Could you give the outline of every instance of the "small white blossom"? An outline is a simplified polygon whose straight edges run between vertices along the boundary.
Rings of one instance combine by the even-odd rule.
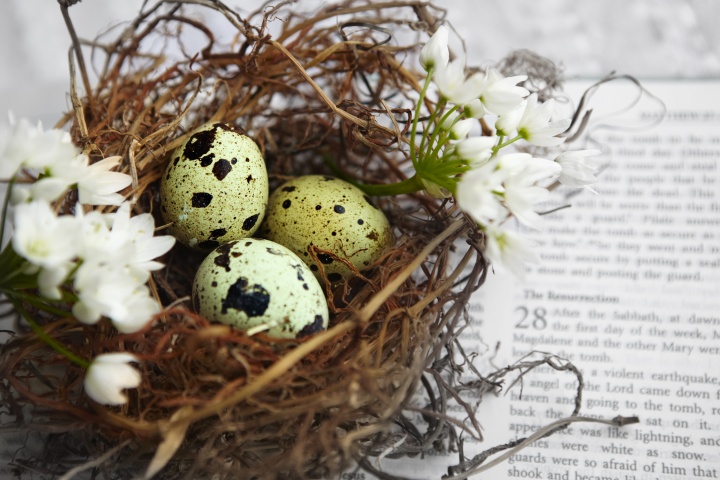
[[[109,171],[121,163],[122,157],[118,156],[109,157],[88,166],[88,159],[87,155],[80,155],[74,160],[82,165],[81,174],[76,178],[75,182],[77,185],[79,202],[86,205],[120,205],[124,199],[118,192],[128,186],[132,183],[132,178],[128,175],[123,173]]]
[[[506,270],[512,273],[518,278],[524,278],[526,263],[538,263],[538,258],[533,246],[529,240],[514,232],[506,228],[502,230],[494,225],[489,225],[483,228],[486,234],[486,245],[485,254],[492,265],[502,270]]]
[[[598,181],[596,175],[599,168],[592,160],[586,157],[601,154],[600,150],[581,150],[579,151],[572,151],[564,152],[558,155],[555,160],[562,168],[558,181],[562,184],[572,187],[585,187]]]
[[[479,98],[474,98],[464,104],[464,113],[466,117],[478,119],[483,117],[487,112]]]
[[[425,71],[444,69],[447,65],[449,60],[448,37],[449,33],[448,27],[443,25],[438,28],[421,50],[420,55],[420,63]]]
[[[471,110],[475,119],[486,114],[503,115],[517,109],[529,93],[527,89],[517,86],[517,83],[527,80],[527,76],[523,75],[508,77],[504,77],[495,68],[489,68],[484,75],[476,74],[472,76],[468,79],[468,83],[473,85],[473,89],[479,92],[477,99],[481,104],[473,103]]]
[[[440,126],[442,129],[450,132],[450,140],[459,140],[465,138],[470,132],[474,124],[474,120],[469,118],[467,119],[462,119],[458,120],[459,114],[454,111]]]
[[[480,92],[476,83],[467,81],[465,73],[465,57],[459,57],[448,63],[446,68],[438,70],[434,77],[434,81],[438,88],[442,97],[452,104],[463,105],[475,98],[479,97]]]
[[[175,238],[171,236],[154,236],[155,223],[151,214],[146,213],[130,217],[130,205],[126,202],[121,205],[117,212],[109,214],[102,214],[93,210],[86,214],[78,213],[82,220],[82,257],[87,262],[100,265],[118,265],[127,267],[129,273],[138,283],[145,283],[149,276],[149,272],[161,269],[163,265],[153,259],[163,255],[169,251],[175,243]]]
[[[510,137],[514,137],[516,132],[517,127],[525,111],[526,101],[523,101],[519,107],[514,110],[499,116],[495,123],[496,134],[499,136]]]
[[[40,123],[34,126],[26,119],[21,119],[18,123],[11,119],[10,128],[3,128],[0,132],[0,179],[8,179],[14,176],[18,169],[22,167],[43,170],[59,162],[64,162],[75,157],[79,153],[79,149],[72,143],[68,133],[55,129],[44,131]]]
[[[507,172],[507,176],[522,176],[526,184],[534,184],[543,180],[551,179],[559,175],[561,170],[556,162],[541,158],[537,158],[527,153],[515,152],[502,155],[499,159],[499,168]]]
[[[538,182],[555,177],[560,173],[559,165],[555,162],[539,158],[533,158],[530,154],[517,153],[503,155],[499,161],[500,169],[506,171],[507,175],[504,181],[504,203],[507,209],[523,224],[530,227],[537,227],[540,221],[540,217],[534,210],[535,205],[547,200],[550,192],[545,188],[537,185]]]
[[[141,382],[141,374],[128,363],[138,361],[137,357],[128,353],[118,352],[98,355],[92,362],[85,375],[84,388],[87,395],[97,403],[108,405],[121,405],[127,402],[128,398],[121,390],[138,387]]]
[[[141,285],[125,299],[127,307],[124,316],[119,313],[113,316],[112,323],[119,332],[124,333],[135,333],[145,328],[155,315],[159,313],[161,309],[159,304],[150,294],[149,290],[145,285]]]
[[[461,158],[468,161],[472,164],[479,165],[487,161],[492,155],[492,148],[497,144],[497,138],[488,136],[476,136],[458,142],[455,146],[455,153]]]
[[[570,124],[570,120],[566,119],[555,121],[551,121],[553,103],[552,99],[538,105],[536,93],[528,96],[523,114],[517,126],[517,132],[525,140],[534,145],[547,147],[560,145],[565,139],[555,135],[564,132]]]
[[[59,288],[67,278],[71,270],[75,264],[70,262],[65,263],[65,264],[41,269],[38,276],[38,288],[41,296],[51,299],[61,299],[61,292]]]
[[[15,207],[13,213],[13,225],[14,233],[12,239],[13,250],[34,265],[44,268],[54,268],[63,266],[77,255],[78,236],[77,238],[78,224],[73,216],[56,216],[48,204],[40,201],[34,201],[30,203],[22,204]]]
[[[117,212],[113,224],[113,231],[126,229],[129,240],[134,247],[132,256],[127,259],[127,263],[131,268],[147,271],[153,271],[161,269],[163,265],[154,259],[167,253],[175,244],[175,238],[168,235],[154,236],[155,225],[153,216],[149,212],[130,217],[130,211],[129,204],[125,203]]]
[[[30,186],[32,198],[52,201],[56,199],[70,187],[76,186],[78,190],[78,199],[81,204],[90,205],[119,205],[124,201],[123,196],[116,193],[131,184],[131,177],[123,173],[109,171],[120,163],[122,157],[116,156],[106,158],[89,166],[89,157],[83,153],[63,162],[59,162],[46,168],[45,175]]]
[[[508,212],[502,204],[499,194],[503,192],[502,182],[504,173],[497,168],[497,159],[493,159],[484,165],[466,172],[459,181],[456,188],[456,199],[461,209],[480,225],[485,225],[494,220],[506,216]]]
[[[159,306],[150,296],[147,287],[132,276],[126,267],[115,265],[105,265],[85,262],[79,267],[74,278],[74,286],[77,292],[78,300],[73,307],[73,313],[80,322],[88,324],[94,324],[103,316],[109,317],[114,326],[122,333],[133,333],[143,328],[159,310]]]

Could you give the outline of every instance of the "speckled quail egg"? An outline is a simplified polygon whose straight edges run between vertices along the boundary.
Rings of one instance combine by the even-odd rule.
[[[284,245],[301,257],[319,278],[321,269],[330,282],[334,284],[350,277],[353,271],[341,260],[349,261],[358,271],[367,270],[394,242],[392,229],[385,215],[362,190],[346,182],[331,176],[309,175],[295,178],[283,184],[271,194],[265,218],[260,233],[263,237]],[[313,259],[312,251],[316,254],[318,262]]]
[[[262,331],[275,338],[301,338],[325,329],[329,318],[327,302],[321,287],[305,263],[287,248],[268,240],[249,238],[221,245],[211,252],[202,262],[194,278],[192,298],[195,310],[210,320],[234,326],[250,333]]]
[[[161,180],[161,210],[165,221],[170,224],[171,233],[182,243],[199,250],[211,250],[221,244],[252,235],[260,226],[268,199],[268,176],[264,160],[258,146],[242,129],[225,123],[208,123],[191,133],[186,142],[175,150]]]

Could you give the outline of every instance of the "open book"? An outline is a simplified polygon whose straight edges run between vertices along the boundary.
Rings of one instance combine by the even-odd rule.
[[[465,350],[487,354],[475,362],[479,369],[507,365],[534,351],[553,353],[570,361],[583,373],[582,415],[602,417],[639,416],[640,423],[619,428],[581,422],[541,440],[478,477],[487,479],[612,480],[720,478],[720,82],[644,82],[647,93],[631,108],[639,89],[629,81],[603,85],[589,104],[593,109],[589,148],[601,148],[606,167],[594,192],[558,189],[547,210],[573,204],[546,216],[542,232],[525,232],[537,241],[542,262],[530,267],[524,284],[507,275],[492,274],[468,305],[473,324],[463,333]],[[572,414],[578,382],[574,375],[542,366],[498,398],[484,398],[476,415],[486,431],[483,443],[465,439],[464,456],[468,458],[492,446],[528,436],[545,425]],[[394,461],[383,467],[408,478],[439,479],[458,458],[437,458],[432,451],[424,460]],[[586,85],[576,84],[567,89],[576,100]]]

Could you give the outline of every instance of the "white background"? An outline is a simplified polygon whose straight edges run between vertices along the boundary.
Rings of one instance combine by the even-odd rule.
[[[448,9],[448,17],[466,43],[471,64],[484,65],[495,63],[511,50],[528,48],[565,66],[568,77],[601,77],[614,70],[644,78],[720,78],[720,2],[713,0],[522,0],[504,1],[452,0],[441,3]],[[56,0],[3,0],[0,14],[0,121],[10,109],[18,116],[44,120],[50,126],[67,108],[69,38]],[[71,7],[70,12],[80,37],[92,38],[121,21],[132,19],[143,0],[85,0]],[[253,10],[261,2],[230,0],[227,4]]]

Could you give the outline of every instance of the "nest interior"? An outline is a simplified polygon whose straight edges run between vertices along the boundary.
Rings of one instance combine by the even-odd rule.
[[[302,341],[276,340],[211,323],[192,312],[188,297],[194,273],[203,256],[178,245],[163,260],[167,267],[152,276],[151,287],[165,309],[150,326],[137,334],[120,334],[108,323],[86,326],[68,317],[53,317],[36,311],[37,321],[51,337],[87,359],[109,351],[127,350],[141,358],[142,386],[129,392],[130,402],[120,409],[95,405],[82,394],[83,372],[26,331],[2,346],[2,398],[14,426],[52,427],[57,437],[44,461],[58,461],[67,451],[67,435],[83,445],[77,451],[92,456],[118,448],[107,478],[130,478],[143,469],[168,478],[274,478],[287,477],[316,478],[336,475],[350,464],[383,454],[402,431],[406,440],[393,454],[418,455],[428,448],[452,449],[454,421],[445,415],[446,384],[440,372],[448,368],[447,349],[468,317],[464,307],[469,295],[483,283],[487,269],[480,250],[482,237],[451,201],[417,194],[376,200],[397,232],[397,244],[370,270],[334,290],[327,289],[331,313],[330,329]],[[121,154],[124,171],[134,176],[129,197],[136,213],[159,212],[158,182],[174,149],[184,141],[192,129],[208,121],[230,122],[249,132],[265,155],[272,188],[293,175],[324,173],[354,178],[366,184],[405,180],[410,162],[404,147],[421,76],[415,71],[417,44],[444,19],[444,11],[424,2],[349,2],[327,5],[305,16],[288,1],[242,15],[217,1],[148,3],[133,22],[81,47],[90,63],[78,62],[71,80],[72,111],[58,122],[93,159]],[[418,387],[424,387],[431,401],[420,409],[412,400]],[[414,425],[404,417],[406,411],[424,411],[425,426]],[[210,25],[219,22],[233,35],[220,42]],[[70,195],[58,208],[70,213],[77,206]],[[479,382],[479,389],[493,390],[498,384]],[[88,77],[92,65],[97,78],[92,85]],[[80,97],[76,92],[83,83],[88,94]],[[188,47],[200,39],[200,50]]]

